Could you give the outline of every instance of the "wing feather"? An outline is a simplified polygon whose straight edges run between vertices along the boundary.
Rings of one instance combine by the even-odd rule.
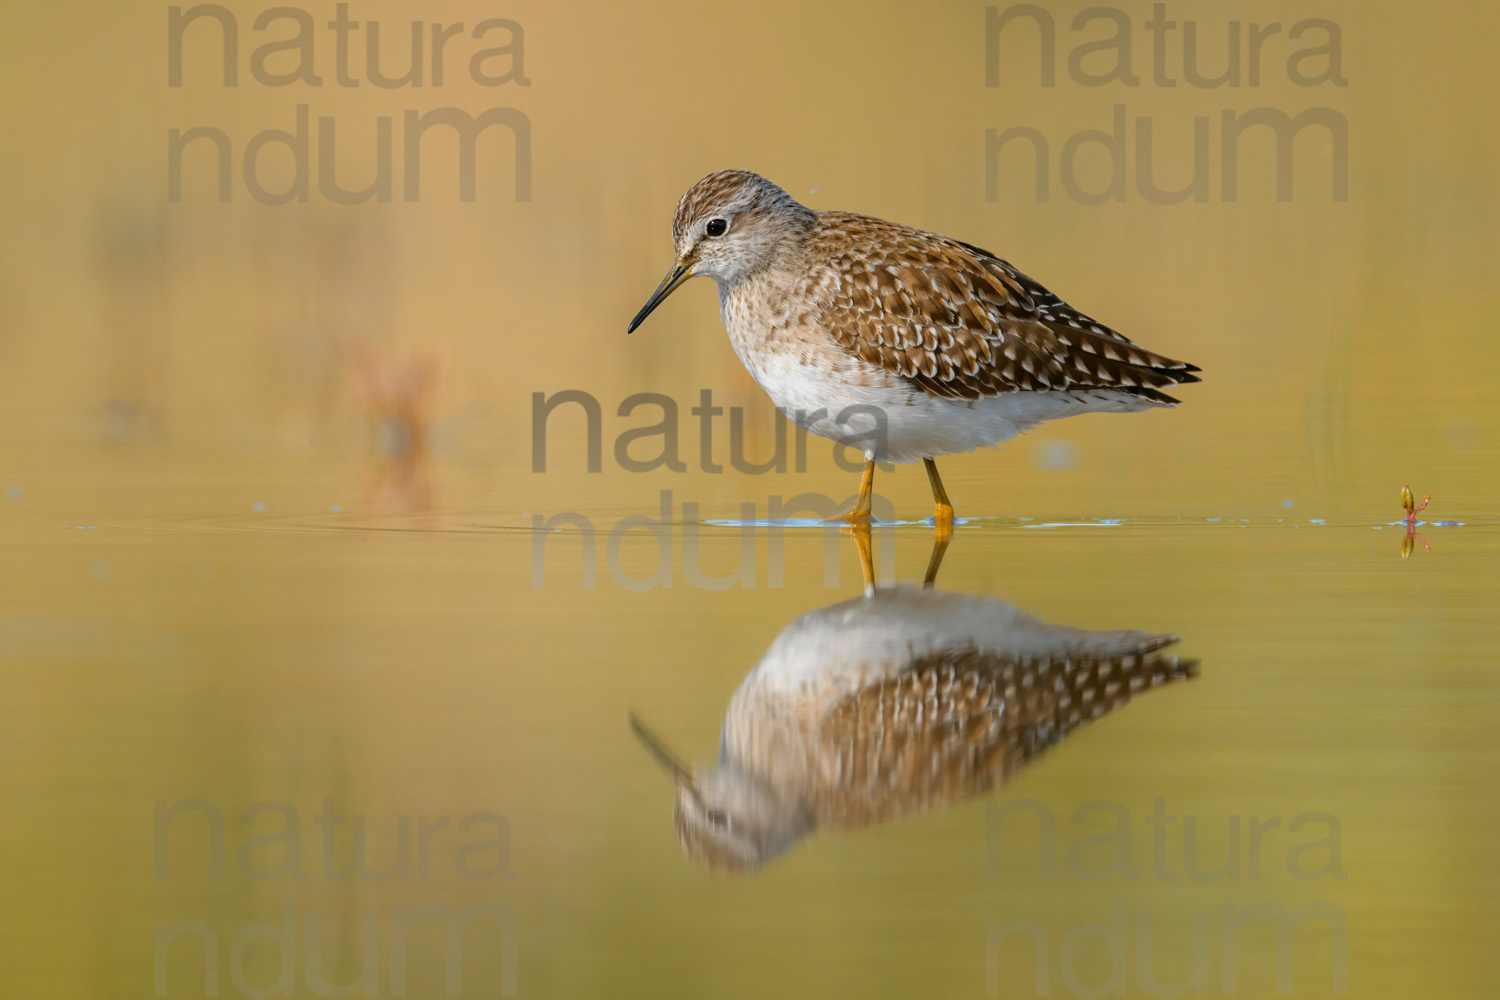
[[[964,648],[933,653],[901,676],[859,689],[830,709],[820,722],[821,760],[833,762],[811,804],[821,823],[832,826],[861,826],[963,799],[997,786],[1027,762],[1082,725],[1116,709],[1144,691],[1196,675],[1197,664],[1159,651],[1177,640],[1175,636],[1150,636],[1131,648],[1109,653],[1019,657]]]
[[[816,268],[801,291],[815,302],[815,320],[842,349],[939,397],[976,399],[1020,391],[1113,389],[1165,404],[1178,402],[1160,390],[1198,379],[1195,366],[1143,349],[1116,331],[1082,313],[996,255],[975,246],[873,218],[846,213],[823,212],[809,258],[828,260],[828,271]]]

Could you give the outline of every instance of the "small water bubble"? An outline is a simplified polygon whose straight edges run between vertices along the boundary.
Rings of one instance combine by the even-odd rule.
[[[1281,507],[1284,509],[1291,509],[1294,505],[1294,501],[1291,499],[1283,499],[1281,502]]]
[[[1221,521],[1223,517],[1212,517],[1205,520],[1210,523],[1216,523]]]
[[[267,505],[265,502],[257,501],[252,504],[252,509],[257,512],[263,512],[267,509]]]
[[[13,484],[8,486],[6,492],[9,499],[14,500],[19,500],[24,496],[25,490],[21,485]]]
[[[1322,525],[1326,523],[1326,519],[1318,519],[1309,519],[1309,524]]]
[[[111,575],[111,568],[109,563],[105,561],[97,561],[90,566],[89,575],[95,580],[100,581],[104,581],[109,579]]]
[[[340,514],[342,509],[340,505],[333,505],[330,509],[332,514]]]

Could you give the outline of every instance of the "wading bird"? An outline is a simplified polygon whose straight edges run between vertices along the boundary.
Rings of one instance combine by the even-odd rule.
[[[681,197],[672,224],[676,263],[628,327],[631,333],[684,281],[701,274],[718,282],[723,321],[737,356],[779,409],[808,431],[863,448],[867,460],[856,500],[840,519],[868,523],[875,462],[924,462],[932,488],[938,532],[951,532],[953,513],[934,458],[1003,442],[1042,421],[1089,412],[1133,412],[1180,402],[1162,390],[1197,379],[1195,366],[1142,349],[1115,331],[1077,311],[997,255],[955,239],[862,215],[809,209],[772,182],[747,170],[725,170],[702,178]]]

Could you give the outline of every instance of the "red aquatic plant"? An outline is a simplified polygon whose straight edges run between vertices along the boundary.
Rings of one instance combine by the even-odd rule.
[[[1416,529],[1418,514],[1427,507],[1431,500],[1431,493],[1426,494],[1419,505],[1415,503],[1413,494],[1409,485],[1403,485],[1401,492],[1402,505],[1406,513],[1406,532],[1402,544],[1402,557],[1407,560],[1414,549],[1416,541],[1420,541],[1424,550],[1430,552],[1431,548],[1425,538]]]

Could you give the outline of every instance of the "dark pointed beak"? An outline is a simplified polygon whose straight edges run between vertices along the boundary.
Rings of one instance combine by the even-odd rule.
[[[671,773],[676,781],[683,782],[691,788],[695,788],[691,767],[671,750],[632,712],[629,717],[630,724],[633,731],[645,747],[662,766]]]
[[[675,289],[692,275],[692,265],[678,263],[663,280],[650,298],[630,323],[627,333],[633,333],[654,309],[672,293]]]

